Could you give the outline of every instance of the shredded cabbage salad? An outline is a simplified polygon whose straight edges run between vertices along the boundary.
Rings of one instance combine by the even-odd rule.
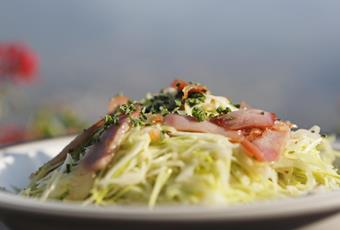
[[[53,199],[65,201],[72,200],[69,195],[72,187],[76,192],[83,193],[85,189],[86,197],[79,199],[85,204],[108,205],[146,205],[150,207],[167,204],[187,204],[224,205],[244,203],[270,199],[304,195],[320,191],[327,191],[338,189],[340,184],[340,176],[337,169],[333,164],[339,153],[331,147],[332,139],[320,135],[320,128],[315,126],[308,130],[304,129],[290,130],[287,142],[278,159],[270,162],[259,161],[246,154],[240,143],[233,142],[224,136],[218,134],[180,131],[168,125],[160,123],[149,125],[136,125],[124,134],[118,150],[110,162],[104,168],[97,171],[90,178],[80,173],[76,169],[94,144],[89,142],[76,154],[68,153],[63,161],[40,178],[33,178],[30,184],[20,194],[44,200]],[[194,108],[198,106],[210,114],[216,114],[217,109],[221,107],[234,111],[240,109],[224,97],[218,97],[208,94],[201,102],[191,106],[185,103],[180,113],[191,116]],[[105,128],[101,128],[93,137],[99,137]],[[159,138],[154,138],[150,133],[160,133]]]

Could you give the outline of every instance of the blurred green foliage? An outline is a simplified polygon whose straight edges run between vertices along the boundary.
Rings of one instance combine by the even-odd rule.
[[[65,107],[43,107],[33,115],[28,128],[33,135],[36,139],[53,137],[65,135],[74,134],[79,132],[86,127],[87,123],[81,119],[75,113],[71,108]]]

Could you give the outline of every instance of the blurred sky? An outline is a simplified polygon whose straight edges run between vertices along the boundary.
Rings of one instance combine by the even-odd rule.
[[[333,131],[340,119],[340,1],[314,1],[310,0],[262,1],[213,1],[185,1],[141,1],[39,0],[22,1],[14,0],[2,0],[0,5],[0,40],[20,40],[29,43],[40,55],[41,62],[40,81],[38,85],[20,87],[36,105],[60,102],[70,103],[86,118],[95,119],[104,113],[108,99],[120,90],[137,99],[149,91],[154,92],[170,83],[172,79],[178,77],[207,84],[214,93],[227,96],[237,101],[243,99],[254,105],[276,112],[282,117],[297,123],[302,127],[308,127],[314,124],[322,125],[324,131]]]

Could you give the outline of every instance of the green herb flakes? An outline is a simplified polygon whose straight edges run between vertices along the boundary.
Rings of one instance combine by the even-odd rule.
[[[206,120],[208,116],[207,115],[207,114],[203,109],[198,107],[194,107],[192,111],[192,116],[195,117],[198,121],[202,121]]]
[[[199,93],[195,92],[194,93],[190,93],[189,97],[186,100],[186,101],[191,107],[199,104],[204,102],[206,98],[206,97],[203,93]]]

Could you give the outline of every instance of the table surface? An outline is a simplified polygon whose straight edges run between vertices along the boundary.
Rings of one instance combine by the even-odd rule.
[[[309,225],[299,228],[299,230],[314,230],[325,229],[330,230],[335,229],[339,229],[340,223],[340,213],[339,213],[337,214],[336,214],[321,220]]]
[[[323,219],[319,221],[313,223],[309,225],[304,226],[298,229],[299,230],[316,230],[325,229],[330,230],[335,229],[339,229],[340,223],[340,213],[339,213]],[[4,224],[0,223],[0,230],[12,230],[7,227]]]

